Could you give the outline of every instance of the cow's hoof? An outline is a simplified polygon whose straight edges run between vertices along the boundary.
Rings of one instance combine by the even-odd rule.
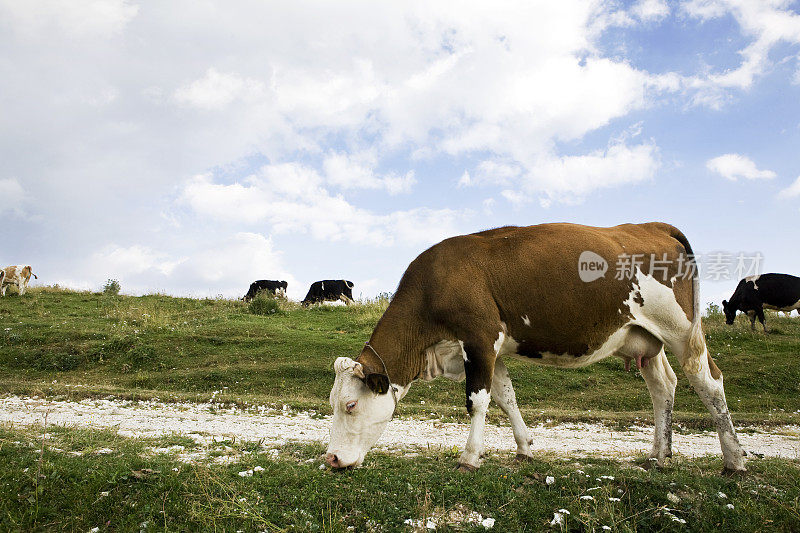
[[[528,462],[533,460],[533,459],[532,455],[528,455],[520,453],[517,453],[515,457],[515,461],[518,462]]]
[[[721,475],[727,477],[743,477],[747,475],[747,471],[745,467],[739,468],[735,468],[737,469],[731,468],[726,467],[722,469]]]
[[[463,463],[459,463],[458,467],[457,468],[458,471],[464,473],[472,473],[477,471],[478,467],[469,464]]]

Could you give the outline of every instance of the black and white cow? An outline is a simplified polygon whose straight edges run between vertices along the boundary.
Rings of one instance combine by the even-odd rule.
[[[333,301],[342,300],[348,305],[354,303],[352,293],[354,285],[351,281],[345,280],[322,280],[312,283],[307,294],[301,303],[306,306],[314,303],[318,303],[326,301]]]
[[[789,312],[796,309],[800,314],[800,278],[788,274],[771,273],[747,277],[740,281],[729,301],[724,300],[722,302],[727,324],[733,324],[738,310],[747,314],[751,321],[751,328],[755,331],[755,321],[757,317],[766,332],[765,316],[763,310],[768,309]]]
[[[677,380],[665,354],[665,347],[671,351],[712,416],[719,435],[726,470],[744,472],[744,454],[734,430],[725,397],[722,374],[708,352],[701,325],[698,278],[684,267],[693,254],[687,238],[677,229],[661,222],[601,228],[570,224],[545,224],[527,227],[506,227],[447,239],[423,252],[407,268],[392,300],[357,359],[338,357],[334,363],[335,380],[329,397],[333,415],[326,461],[332,468],[357,467],[391,421],[397,405],[415,381],[442,377],[466,382],[466,407],[471,419],[471,429],[458,465],[463,471],[479,468],[484,454],[484,423],[491,398],[509,417],[520,460],[532,458],[528,428],[522,418],[503,358],[512,357],[538,364],[567,368],[583,367],[612,355],[635,361],[648,387],[654,408],[655,431],[651,456],[660,465],[672,454],[671,420]],[[604,271],[586,280],[580,276],[581,257],[589,251],[594,262],[616,265],[621,257],[644,259],[622,277]]]
[[[260,292],[266,290],[273,294],[285,295],[289,284],[285,281],[269,280],[258,280],[251,283],[251,284],[247,293],[242,299],[246,302],[251,300]]]

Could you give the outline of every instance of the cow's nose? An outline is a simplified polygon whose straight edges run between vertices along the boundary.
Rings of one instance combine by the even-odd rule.
[[[339,460],[336,454],[332,453],[327,453],[325,459],[327,463],[327,464],[334,468],[338,468],[340,467]]]

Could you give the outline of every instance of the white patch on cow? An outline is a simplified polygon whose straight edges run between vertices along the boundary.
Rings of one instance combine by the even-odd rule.
[[[462,381],[465,377],[465,373],[464,364],[466,357],[463,347],[463,342],[459,341],[453,341],[443,340],[429,347],[425,350],[426,360],[426,366],[416,378],[429,381],[441,376],[454,381]]]
[[[481,462],[481,457],[484,453],[484,440],[485,418],[491,398],[489,393],[485,388],[470,394],[469,399],[472,403],[471,426],[465,449],[458,461],[462,464],[470,465],[474,467],[479,467]]]
[[[472,392],[469,397],[471,401],[473,406],[473,410],[477,409],[482,410],[487,410],[490,402],[490,394],[486,389],[482,389],[477,392]]]
[[[390,392],[383,394],[373,393],[355,374],[361,365],[348,357],[339,357],[334,364],[336,376],[330,395],[330,402],[333,412],[329,446],[326,455],[330,457],[336,455],[337,467],[357,466],[362,463],[366,454],[380,437],[391,419],[395,409],[394,395]],[[354,401],[358,403],[351,412],[347,412],[347,404]],[[405,396],[407,389],[390,383]]]
[[[500,350],[503,345],[505,339],[505,335],[503,331],[499,331],[498,338],[493,345],[495,354],[498,354]]]
[[[757,282],[760,277],[760,275],[755,275],[751,276],[745,277],[745,280],[749,282],[752,281],[755,289],[758,289]]]
[[[518,346],[519,345],[515,339],[509,335],[504,335],[504,341],[497,352],[498,357],[504,355],[516,355]]]
[[[530,320],[527,315],[525,315],[521,317],[525,326],[531,326],[531,324]]]
[[[672,289],[650,276],[637,269],[633,286],[625,303],[629,308],[635,324],[641,326],[669,346],[678,344],[683,345],[687,332],[691,330],[692,323],[678,302]],[[639,303],[635,300],[643,300],[643,303]]]

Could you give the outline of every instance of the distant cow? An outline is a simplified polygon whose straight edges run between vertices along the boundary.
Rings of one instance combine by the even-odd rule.
[[[251,300],[256,296],[258,292],[264,291],[268,291],[273,294],[281,294],[285,295],[289,284],[285,281],[269,280],[258,280],[251,283],[251,284],[246,294],[242,299],[246,302]]]
[[[32,273],[32,268],[28,265],[11,265],[13,266],[8,266],[3,269],[4,275],[0,284],[0,295],[5,296],[7,286],[13,284],[17,286],[20,295],[24,294],[29,282],[31,276],[38,279],[36,275]]]
[[[768,309],[787,312],[797,309],[800,314],[800,278],[791,275],[775,273],[765,274],[747,277],[740,281],[729,301],[724,300],[722,302],[727,324],[733,324],[737,311],[741,311],[747,314],[751,321],[751,327],[754,331],[756,317],[761,323],[766,333],[767,331],[763,309]]]
[[[325,301],[334,301],[341,300],[348,304],[354,303],[352,294],[353,282],[346,280],[323,280],[312,283],[308,292],[301,304],[308,305]]]

